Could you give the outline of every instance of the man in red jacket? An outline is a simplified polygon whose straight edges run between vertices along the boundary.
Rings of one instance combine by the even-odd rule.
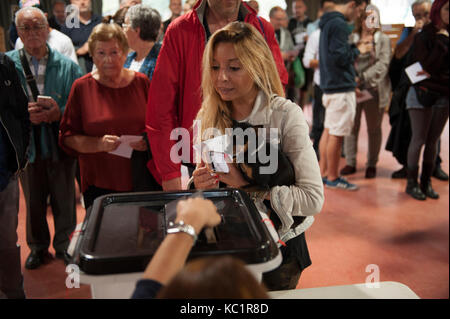
[[[167,30],[154,73],[150,90],[147,110],[146,125],[154,161],[150,161],[148,165],[151,172],[160,183],[165,191],[176,190],[181,190],[181,163],[177,163],[171,159],[171,149],[178,142],[170,138],[172,131],[176,128],[183,128],[190,131],[190,142],[192,139],[192,124],[202,103],[201,90],[201,71],[202,59],[205,46],[210,36],[219,29],[234,21],[243,21],[251,24],[258,29],[265,38],[274,56],[282,83],[286,86],[288,79],[288,75],[284,65],[280,50],[274,35],[273,27],[265,20],[256,16],[255,11],[245,3],[240,0],[199,0],[192,11],[180,17],[172,22]],[[192,151],[192,147],[189,145],[183,149]]]

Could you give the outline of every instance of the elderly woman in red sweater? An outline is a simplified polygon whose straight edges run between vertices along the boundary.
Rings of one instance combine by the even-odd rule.
[[[121,28],[114,24],[101,24],[95,27],[89,39],[89,50],[97,69],[74,82],[60,127],[60,145],[66,152],[79,158],[81,178],[81,187],[86,208],[91,206],[96,197],[110,193],[133,191],[131,165],[131,159],[108,153],[117,149],[121,142],[120,137],[124,135],[140,135],[144,132],[147,96],[150,83],[149,79],[144,74],[123,68],[128,50],[127,39]],[[147,151],[147,145],[145,140],[129,144],[136,151]],[[153,180],[155,190],[159,188],[158,184]]]

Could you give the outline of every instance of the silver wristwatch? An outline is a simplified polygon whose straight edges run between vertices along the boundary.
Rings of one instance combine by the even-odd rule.
[[[197,237],[194,227],[192,225],[186,224],[185,224],[182,220],[175,224],[173,222],[169,222],[169,227],[167,230],[167,234],[173,234],[183,232],[192,236],[195,244]]]

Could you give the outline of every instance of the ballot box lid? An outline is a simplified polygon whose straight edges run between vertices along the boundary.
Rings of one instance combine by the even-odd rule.
[[[176,202],[194,195],[195,191],[183,191],[181,192],[160,192],[113,194],[103,196],[96,199],[91,209],[87,214],[81,230],[72,259],[72,263],[77,264],[84,273],[99,275],[139,272],[143,272],[165,236],[169,222],[174,220],[176,213]],[[216,227],[202,231],[190,253],[188,259],[211,256],[228,255],[238,258],[247,264],[259,264],[271,261],[278,255],[279,250],[262,220],[260,215],[253,202],[245,192],[235,189],[218,189],[202,192],[202,196],[213,201],[222,219],[221,223]]]

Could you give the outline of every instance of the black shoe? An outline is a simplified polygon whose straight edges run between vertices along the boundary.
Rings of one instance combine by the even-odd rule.
[[[439,198],[439,194],[433,190],[433,189],[430,182],[426,183],[428,184],[421,185],[421,189],[422,193],[423,193],[428,197],[433,199],[437,199]]]
[[[449,178],[448,174],[445,173],[440,166],[436,166],[436,167],[433,172],[432,176],[440,180],[444,181],[448,181],[449,179]]]
[[[365,174],[365,178],[369,179],[377,177],[376,176],[376,167],[369,167],[371,166],[367,167]]]
[[[345,166],[345,167],[341,169],[340,174],[341,175],[347,175],[354,174],[356,171],[356,167],[348,165]]]
[[[407,188],[406,189],[406,193],[410,195],[412,197],[418,200],[422,200],[420,201],[426,200],[426,196],[422,191],[419,186],[419,184],[415,181],[408,180]]]
[[[399,170],[392,173],[391,178],[396,179],[402,179],[407,178],[407,170],[405,166]]]
[[[27,258],[25,264],[25,268],[30,269],[35,269],[48,262],[48,259],[52,259],[52,255],[47,251],[39,251],[33,250],[35,251],[31,251],[30,255]]]

